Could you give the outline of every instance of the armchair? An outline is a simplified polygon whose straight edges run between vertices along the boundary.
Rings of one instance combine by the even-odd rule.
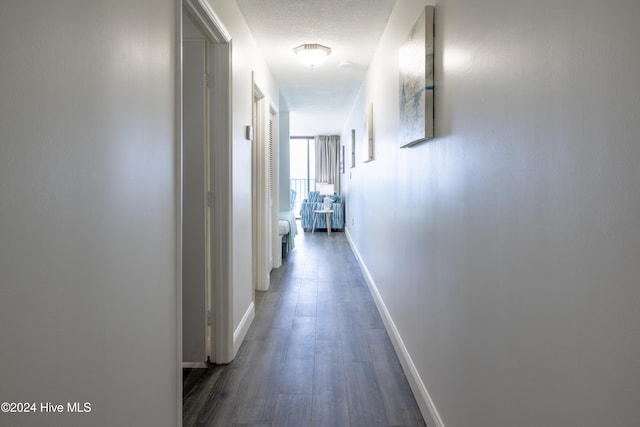
[[[300,213],[301,217],[301,226],[305,232],[313,227],[314,214],[314,210],[324,209],[324,196],[321,196],[318,191],[309,192],[309,197],[301,202],[301,209]],[[344,202],[342,198],[335,193],[333,197],[334,201],[330,204],[330,209],[334,211],[331,215],[331,228],[340,231],[342,231],[344,227]],[[315,228],[318,229],[326,229],[327,227],[325,215],[318,215]]]

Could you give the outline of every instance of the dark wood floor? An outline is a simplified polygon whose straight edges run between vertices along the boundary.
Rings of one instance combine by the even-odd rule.
[[[236,358],[231,364],[202,369],[184,370],[184,427],[197,426],[329,426],[421,426],[425,425],[356,260],[343,233],[315,232],[300,233],[296,238],[296,247],[283,261],[282,267],[272,271],[270,291],[256,293],[256,317]]]

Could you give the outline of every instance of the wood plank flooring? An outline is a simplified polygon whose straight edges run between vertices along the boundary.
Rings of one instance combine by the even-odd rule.
[[[343,233],[308,233],[300,233],[296,238],[296,248],[284,258],[282,267],[272,271],[270,291],[256,293],[256,317],[234,361],[228,365],[214,365],[207,369],[185,369],[183,387],[183,418],[185,427],[197,426],[294,427],[319,426],[335,427],[348,426],[425,426],[424,422],[356,260]]]

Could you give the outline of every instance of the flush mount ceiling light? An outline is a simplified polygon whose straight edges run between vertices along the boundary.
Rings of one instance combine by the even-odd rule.
[[[314,67],[321,64],[325,62],[326,58],[331,52],[331,48],[318,44],[304,44],[294,48],[294,51],[297,55],[302,64],[310,67]]]

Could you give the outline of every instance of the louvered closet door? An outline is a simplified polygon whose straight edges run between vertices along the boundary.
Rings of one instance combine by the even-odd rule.
[[[267,196],[267,230],[268,252],[269,266],[273,268],[273,248],[271,242],[273,238],[275,230],[273,228],[273,195],[274,191],[273,187],[274,183],[273,176],[273,117],[270,113],[268,123],[268,131],[266,152]]]

